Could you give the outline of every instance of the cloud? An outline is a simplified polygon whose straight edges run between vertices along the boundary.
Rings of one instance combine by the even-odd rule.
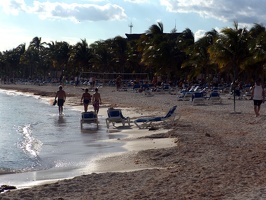
[[[8,14],[14,15],[18,15],[19,13],[20,12],[26,9],[26,5],[24,1],[25,0],[3,0],[5,1],[0,1],[0,7],[2,7],[4,12]]]
[[[125,0],[123,1],[133,3],[140,4],[151,2],[148,0]]]
[[[10,14],[17,15],[21,12],[29,13],[38,15],[42,19],[59,19],[70,20],[75,22],[88,21],[99,21],[118,20],[122,20],[127,18],[127,17],[123,8],[115,4],[111,4],[109,3],[101,6],[94,4],[84,4],[74,3],[70,4],[57,2],[46,2],[34,1],[32,5],[26,5],[25,0],[7,0],[0,3],[0,6],[3,7],[4,11]]]
[[[205,30],[199,30],[195,32],[194,35],[195,41],[196,41],[204,36],[206,32]]]
[[[209,18],[213,18],[225,22],[231,22],[236,21],[240,23],[246,24],[263,23],[266,17],[265,9],[266,5],[266,1],[256,0],[251,1],[249,0],[189,0],[191,1],[183,0],[160,0],[161,5],[166,7],[167,11],[171,12],[182,13],[197,13],[202,17]]]
[[[32,37],[28,35],[28,31],[22,28],[17,27],[13,26],[0,24],[0,31],[1,29],[0,36],[0,41],[1,45],[0,47],[0,51],[3,51],[15,48],[25,42],[20,42],[23,41],[31,41]]]

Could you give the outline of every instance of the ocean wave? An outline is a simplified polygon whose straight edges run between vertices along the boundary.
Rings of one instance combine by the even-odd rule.
[[[20,96],[33,97],[37,99],[40,97],[36,95],[34,95],[31,93],[23,92],[16,90],[8,90],[0,89],[0,93],[7,94],[5,95],[12,96]]]
[[[18,146],[24,151],[24,153],[34,158],[38,157],[39,154],[41,150],[43,143],[39,140],[33,137],[32,133],[32,129],[30,124],[27,125],[18,127],[18,132],[22,134],[23,138],[23,140],[19,142]]]
[[[16,173],[18,172],[14,170],[9,168],[0,168],[0,175],[9,174]]]

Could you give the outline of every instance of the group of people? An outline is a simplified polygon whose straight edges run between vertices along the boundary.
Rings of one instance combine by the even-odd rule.
[[[88,110],[88,106],[91,102],[92,100],[92,104],[94,108],[95,113],[97,113],[98,115],[99,110],[99,106],[101,103],[101,97],[99,91],[98,93],[98,88],[95,88],[95,93],[92,95],[89,93],[87,88],[86,88],[84,93],[82,94],[81,101],[83,103],[84,107],[84,112],[87,112]]]
[[[260,114],[260,112],[261,104],[264,103],[265,99],[265,94],[264,89],[261,83],[261,80],[259,79],[258,78],[255,82],[254,86],[252,87],[252,91],[251,98],[253,99],[254,105],[254,111],[257,118]],[[101,102],[101,97],[99,91],[98,93],[98,88],[95,88],[95,93],[92,95],[90,94],[88,89],[85,89],[85,91],[82,95],[81,99],[81,103],[83,103],[84,107],[84,112],[86,112],[88,111],[88,107],[91,102],[94,108],[94,110],[98,115],[99,110],[99,106]],[[66,94],[61,85],[60,85],[55,97],[55,101],[57,98],[57,103],[59,110],[59,111],[60,116],[63,112],[63,106],[66,99]]]
[[[86,112],[88,111],[88,107],[91,102],[94,108],[94,112],[98,114],[100,105],[101,103],[101,96],[99,92],[98,93],[98,88],[95,88],[95,93],[92,95],[90,94],[88,89],[86,88],[84,93],[82,95],[81,99],[81,103],[83,103],[84,107],[84,112]],[[63,89],[62,85],[60,85],[59,88],[60,89],[56,92],[55,101],[57,101],[57,103],[59,111],[59,115],[62,115],[63,113],[63,106],[65,102],[66,98],[66,93]]]

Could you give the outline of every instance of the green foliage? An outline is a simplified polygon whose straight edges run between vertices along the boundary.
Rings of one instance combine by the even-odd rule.
[[[249,31],[245,28],[239,28],[238,23],[235,22],[233,28],[225,28],[218,32],[214,29],[208,32],[202,37],[195,42],[193,33],[188,28],[179,33],[174,30],[169,33],[164,33],[163,23],[159,22],[150,26],[148,30],[142,34],[135,34],[134,39],[126,38],[119,36],[109,39],[96,41],[89,45],[85,39],[83,39],[75,45],[71,45],[64,41],[44,43],[41,37],[34,37],[27,48],[24,43],[15,48],[4,52],[0,52],[0,76],[10,76],[20,78],[36,78],[45,77],[52,72],[63,72],[67,76],[73,76],[83,71],[100,72],[142,73],[159,74],[170,79],[181,79],[179,78],[193,79],[200,75],[204,75],[205,78],[210,75],[221,74],[228,77],[233,77],[251,80],[258,74],[263,78],[265,73],[266,65],[266,33],[264,25],[255,24]]]

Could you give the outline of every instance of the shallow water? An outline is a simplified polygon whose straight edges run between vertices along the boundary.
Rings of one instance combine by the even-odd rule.
[[[104,116],[99,116],[100,124],[98,131],[94,124],[85,124],[82,130],[80,126],[80,112],[69,107],[65,107],[63,116],[59,116],[57,106],[51,106],[47,100],[16,92],[0,90],[0,133],[1,137],[0,142],[0,184],[18,184],[22,182],[36,181],[42,179],[65,178],[71,177],[77,175],[78,171],[85,171],[80,169],[88,169],[93,158],[110,153],[125,151],[121,146],[121,143],[115,143],[114,135],[111,138],[106,129]],[[36,178],[36,174],[42,175],[40,176]],[[76,173],[69,173],[74,170]]]

